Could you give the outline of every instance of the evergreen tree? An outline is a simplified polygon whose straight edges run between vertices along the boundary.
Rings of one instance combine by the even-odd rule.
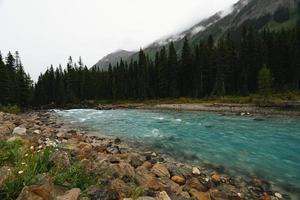
[[[258,75],[258,79],[257,77],[259,89],[260,94],[266,98],[267,97],[271,94],[272,82],[272,76],[270,70],[271,69],[268,69],[266,65],[263,65],[263,66],[259,72]]]

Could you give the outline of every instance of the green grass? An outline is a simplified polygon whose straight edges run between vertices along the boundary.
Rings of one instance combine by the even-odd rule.
[[[0,143],[1,161],[0,166],[9,166],[11,170],[11,173],[7,179],[5,180],[4,185],[0,190],[0,199],[16,199],[19,194],[24,186],[29,186],[35,184],[37,181],[37,175],[48,172],[51,168],[52,164],[49,159],[52,152],[52,149],[46,149],[40,152],[34,152],[26,151],[22,146],[22,142],[18,140],[13,142],[5,142],[1,141]]]
[[[133,199],[134,200],[138,199],[141,195],[142,197],[144,193],[144,189],[141,187],[134,185],[133,185],[129,187],[129,190],[126,195],[127,196]]]
[[[82,190],[84,190],[91,186],[96,184],[96,181],[94,177],[86,173],[86,172],[83,166],[79,163],[76,163],[72,165],[72,166],[64,168],[58,169],[58,170],[54,172],[54,183],[58,185],[62,185],[67,184],[69,187],[74,188],[79,188]]]
[[[17,114],[21,113],[21,109],[17,106],[16,105],[12,105],[4,106],[0,105],[0,111],[3,112],[13,114]]]
[[[42,174],[53,176],[55,184],[62,185],[68,183],[69,188],[77,187],[83,190],[94,184],[95,186],[97,178],[91,175],[86,172],[84,166],[77,162],[72,163],[71,166],[65,166],[55,165],[50,158],[55,149],[51,148],[45,149],[39,152],[34,152],[30,150],[25,148],[20,140],[17,140],[13,142],[0,141],[0,167],[6,166],[10,168],[11,172],[7,179],[5,180],[4,184],[0,189],[0,199],[12,200],[17,198],[24,186],[28,186],[32,185],[39,184],[40,180],[39,180]],[[59,160],[54,162],[60,162]]]

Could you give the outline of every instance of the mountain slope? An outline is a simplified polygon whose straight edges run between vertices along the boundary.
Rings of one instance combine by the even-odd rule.
[[[110,63],[113,66],[117,64],[121,59],[126,60],[132,55],[137,52],[123,50],[119,50],[115,52],[107,55],[97,62],[93,67],[101,70],[107,70]]]
[[[202,40],[208,38],[211,34],[216,40],[228,32],[230,32],[234,34],[239,32],[244,25],[250,25],[257,30],[261,30],[264,28],[268,28],[272,30],[279,30],[282,28],[287,28],[294,27],[299,19],[299,14],[300,0],[240,0],[230,8],[227,10],[219,12],[208,18],[203,20],[187,30],[177,34],[157,40],[145,48],[144,50],[146,54],[153,58],[156,52],[161,48],[168,45],[172,41],[179,54],[186,36],[192,45],[196,45]],[[122,57],[123,60],[137,59],[139,53],[132,53],[131,55]]]

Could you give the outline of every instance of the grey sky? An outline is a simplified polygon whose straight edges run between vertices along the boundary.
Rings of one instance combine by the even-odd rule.
[[[80,55],[87,66],[95,64],[98,60],[107,54],[119,49],[134,50],[144,46],[163,36],[178,32],[196,23],[202,19],[211,15],[220,10],[226,9],[238,0],[0,0],[0,49],[5,57],[8,51],[19,51],[26,71],[30,73],[33,79],[36,80],[39,74],[45,70],[51,63],[55,66],[61,64],[65,65],[70,54],[76,61]]]

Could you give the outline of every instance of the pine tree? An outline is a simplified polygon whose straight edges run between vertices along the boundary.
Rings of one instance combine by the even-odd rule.
[[[259,89],[260,94],[266,98],[271,94],[272,82],[272,77],[269,67],[268,69],[266,65],[263,65],[263,66],[259,72],[258,75],[258,79],[257,77]]]
[[[184,43],[182,50],[181,63],[181,70],[180,68],[181,74],[181,87],[180,85],[181,91],[181,95],[186,96],[191,96],[191,92],[193,89],[193,74],[192,57],[191,50],[189,44],[189,42],[187,38],[185,38]]]
[[[179,91],[177,81],[178,83],[178,60],[176,51],[173,42],[171,42],[169,46],[168,65],[168,70],[167,68],[168,74],[168,80],[167,80],[169,84],[168,92],[168,96],[173,97],[178,97],[179,95]]]

